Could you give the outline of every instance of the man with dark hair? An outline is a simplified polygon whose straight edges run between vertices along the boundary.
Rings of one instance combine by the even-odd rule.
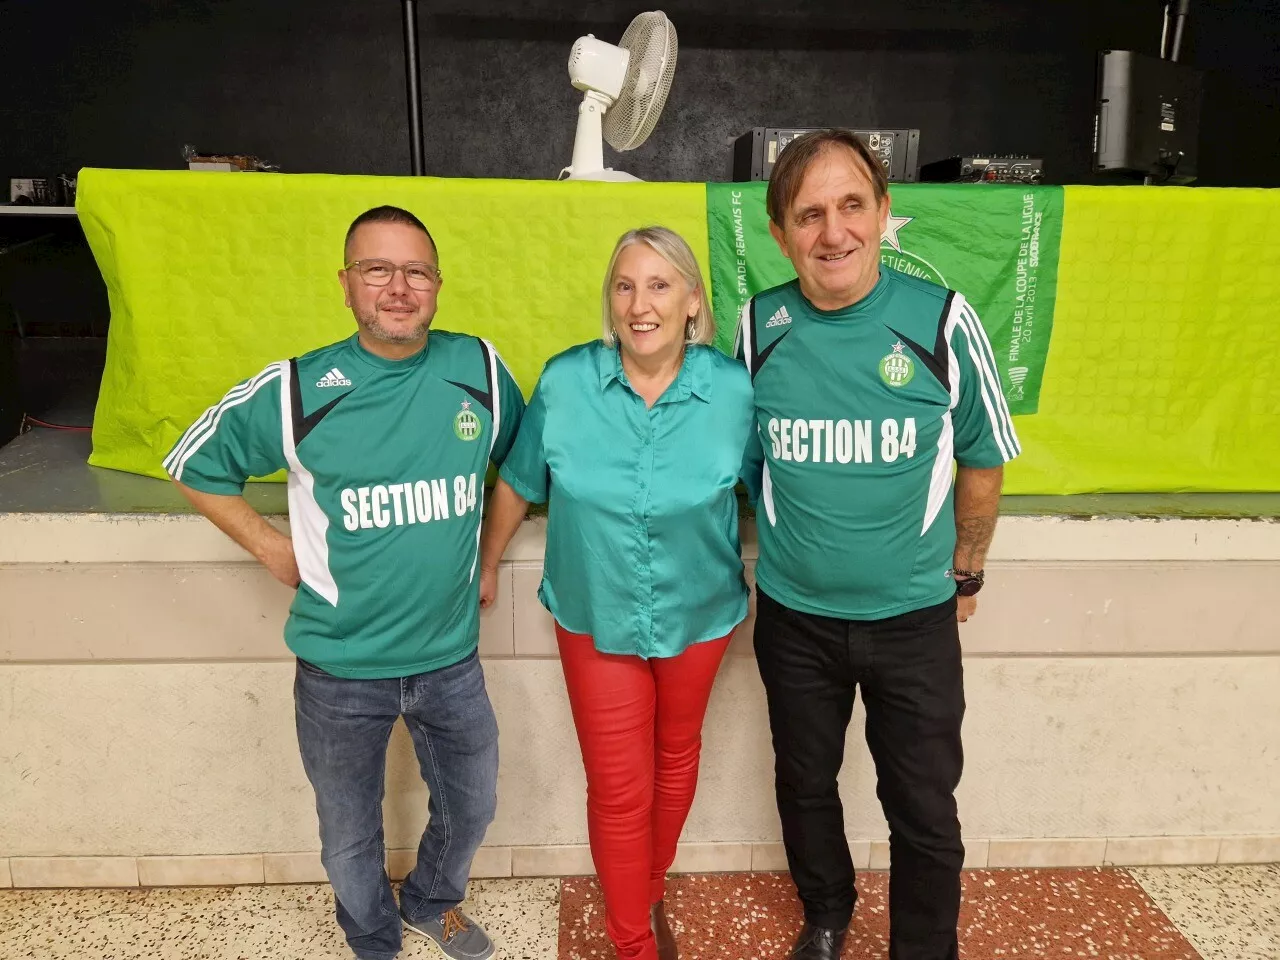
[[[753,377],[758,431],[743,476],[759,506],[755,650],[767,697],[775,757],[775,786],[786,852],[807,921],[789,956],[798,960],[837,960],[857,899],[837,780],[857,687],[867,710],[865,733],[890,834],[890,957],[894,960],[956,960],[963,845],[954,794],[962,768],[961,724],[965,706],[958,624],[974,614],[998,510],[1004,463],[1020,452],[986,335],[964,296],[881,266],[880,241],[890,212],[883,167],[852,132],[831,130],[802,135],[786,147],[774,168],[766,197],[772,233],[798,278],[752,297],[741,314],[737,351]]]
[[[435,242],[428,229],[418,217],[403,208],[388,205],[384,205],[369,209],[355,218],[348,229],[344,241],[344,262],[350,262],[350,251],[353,239],[359,228],[367,224],[398,224],[412,227],[424,234],[431,245],[432,251],[436,250]]]
[[[297,590],[285,629],[285,641],[297,658],[294,686],[297,731],[304,768],[316,794],[323,862],[334,891],[338,921],[357,958],[391,960],[401,949],[402,925],[431,938],[453,960],[483,960],[495,952],[488,935],[459,910],[475,853],[495,812],[498,765],[497,727],[477,653],[479,626],[477,552],[486,468],[505,459],[525,407],[521,393],[491,344],[475,337],[431,329],[442,281],[434,242],[420,220],[400,208],[378,207],[357,218],[348,232],[339,280],[359,330],[353,337],[269,367],[232,389],[184,434],[164,462],[166,470],[195,508],[259,560],[279,580]],[[397,907],[385,868],[382,804],[387,743],[394,724],[403,715],[430,792],[429,821]],[[245,480],[287,470],[291,535],[281,534],[249,506],[242,496]]]

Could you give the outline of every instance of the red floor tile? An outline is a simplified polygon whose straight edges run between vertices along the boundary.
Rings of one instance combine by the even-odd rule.
[[[966,960],[1099,957],[1109,960],[1199,960],[1198,954],[1139,886],[1122,870],[966,870],[960,925],[961,956]],[[668,913],[678,938],[682,960],[769,960],[784,957],[802,921],[791,878],[784,874],[674,876],[668,886]],[[559,960],[616,960],[605,933],[602,901],[595,878],[565,880],[562,885]],[[860,901],[842,960],[881,960],[888,957],[887,874],[865,872],[859,876]]]

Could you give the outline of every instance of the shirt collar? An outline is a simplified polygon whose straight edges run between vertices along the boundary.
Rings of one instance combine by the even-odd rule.
[[[597,353],[597,358],[600,377],[600,385],[602,392],[611,381],[625,382],[620,357],[620,349],[615,345],[611,345],[603,340],[598,346]]]
[[[712,348],[700,345],[688,345],[682,364],[673,387],[675,394],[665,395],[663,402],[679,402],[687,399],[691,394],[706,402],[710,402],[712,391],[711,359],[706,352]],[[613,380],[623,384],[627,383],[621,360],[620,348],[602,343],[598,355],[598,367],[602,392]]]
[[[687,347],[680,377],[684,378],[687,374],[689,390],[703,402],[710,402],[713,382],[712,369],[713,362],[708,352],[714,347],[692,344]]]

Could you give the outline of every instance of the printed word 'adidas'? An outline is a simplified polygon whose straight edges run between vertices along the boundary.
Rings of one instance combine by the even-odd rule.
[[[316,386],[320,388],[342,386],[352,386],[352,381],[344,376],[340,370],[335,367],[325,374],[321,379],[316,382]]]
[[[792,320],[785,306],[781,306],[765,324],[766,328],[782,326],[790,324]]]

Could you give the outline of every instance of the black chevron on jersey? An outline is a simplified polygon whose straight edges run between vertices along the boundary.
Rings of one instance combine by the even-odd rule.
[[[302,412],[303,409],[297,359],[290,359],[290,390],[292,414],[293,443],[296,448],[302,441],[351,391],[341,394],[308,415],[304,416]]]
[[[753,381],[758,372],[770,355],[778,345],[792,330],[788,329],[781,334],[762,351],[757,354],[754,365],[754,369],[751,370],[751,376]]]
[[[935,343],[932,351],[890,326],[889,329],[914,353],[949,393],[951,388],[948,365],[948,350],[946,338],[946,325],[955,291],[949,291],[938,322]]]
[[[469,394],[489,412],[493,413],[493,395],[492,372],[488,348],[482,340],[477,340],[482,354],[482,365],[485,375],[487,391],[483,391],[470,385],[452,380],[446,381]]]

